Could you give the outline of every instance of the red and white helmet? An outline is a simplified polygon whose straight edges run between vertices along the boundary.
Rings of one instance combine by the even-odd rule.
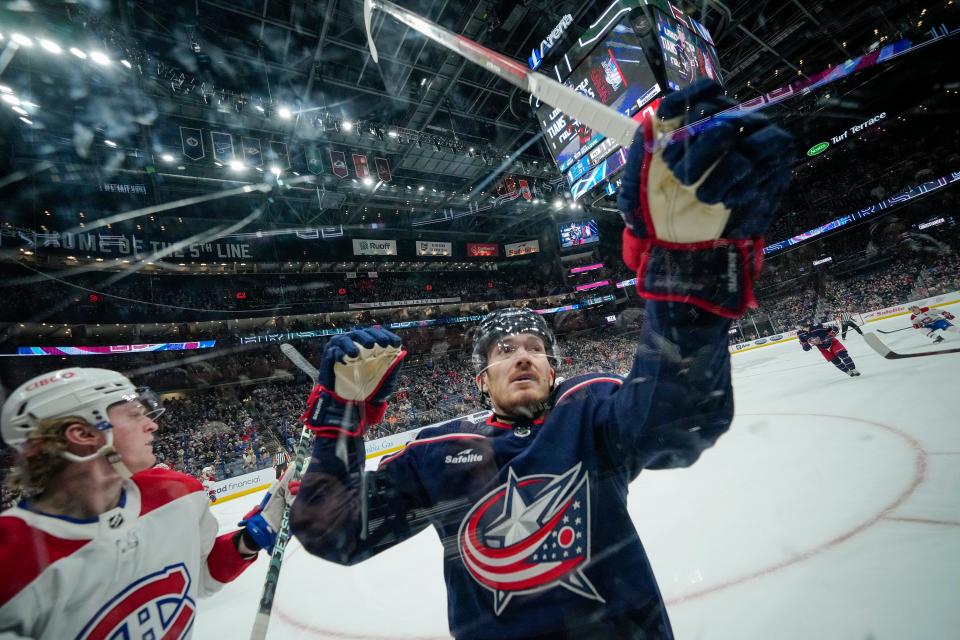
[[[0,416],[0,433],[5,444],[20,451],[32,432],[46,419],[70,416],[80,417],[106,434],[106,445],[94,454],[82,457],[66,451],[63,456],[72,461],[83,462],[105,454],[109,459],[116,454],[112,446],[112,427],[106,414],[111,406],[130,401],[138,401],[143,404],[150,419],[160,418],[164,410],[158,397],[148,389],[135,387],[131,381],[120,373],[106,369],[73,367],[56,371],[32,378],[13,391],[4,404]]]

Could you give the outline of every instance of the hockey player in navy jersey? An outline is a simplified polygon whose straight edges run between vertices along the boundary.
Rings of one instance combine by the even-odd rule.
[[[815,346],[824,358],[835,365],[838,369],[852,377],[856,377],[861,375],[844,345],[835,337],[837,332],[836,328],[823,325],[812,320],[798,332],[798,339],[804,351],[809,351]]]
[[[324,350],[319,377],[302,419],[319,436],[292,513],[292,530],[308,552],[342,565],[360,562],[432,525],[443,543],[450,632],[457,638],[672,638],[670,623],[653,571],[627,510],[628,485],[642,470],[688,467],[728,429],[734,412],[726,338],[731,318],[740,316],[753,301],[752,284],[759,273],[763,234],[789,181],[792,138],[759,115],[738,115],[707,134],[666,145],[663,137],[686,122],[725,110],[731,103],[714,84],[700,83],[664,99],[656,118],[647,121],[631,148],[619,204],[624,217],[624,260],[637,273],[639,294],[647,299],[644,326],[628,377],[602,373],[576,376],[557,384],[560,358],[555,338],[541,316],[525,309],[501,309],[486,316],[477,328],[472,351],[478,388],[488,398],[492,413],[485,421],[455,420],[422,431],[400,451],[381,460],[376,471],[364,472],[364,430],[382,419],[405,353],[398,336],[377,327],[334,337]]]
[[[197,478],[156,466],[152,445],[162,407],[157,396],[114,371],[92,368],[68,368],[35,377],[14,390],[3,406],[0,417],[3,442],[17,451],[17,466],[8,480],[23,498],[18,505],[0,514],[0,565],[5,573],[0,585],[0,635],[49,640],[107,638],[189,638],[199,597],[210,595],[251,566],[261,548],[272,548],[285,506],[297,488],[286,479],[274,484],[263,503],[246,517],[241,530],[218,535],[218,524],[209,510],[208,498]]]

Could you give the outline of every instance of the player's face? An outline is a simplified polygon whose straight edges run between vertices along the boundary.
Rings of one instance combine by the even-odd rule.
[[[488,367],[481,377],[481,381],[490,395],[491,401],[498,413],[511,416],[524,416],[524,408],[535,405],[547,399],[554,380],[554,375],[544,342],[540,337],[532,334],[517,334],[501,338],[491,349],[488,355]]]
[[[153,466],[156,460],[153,450],[154,433],[159,426],[148,416],[147,409],[138,401],[130,401],[112,406],[108,410],[108,419],[113,426],[113,443],[123,462],[130,472],[134,473]]]

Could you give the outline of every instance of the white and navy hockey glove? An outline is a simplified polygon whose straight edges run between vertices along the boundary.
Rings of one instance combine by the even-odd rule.
[[[301,417],[302,422],[319,437],[335,438],[344,435],[361,436],[366,428],[381,421],[386,411],[387,400],[395,389],[402,362],[407,352],[402,349],[400,337],[380,327],[373,327],[339,335],[331,339],[325,348],[319,369],[319,380],[308,398],[306,411]]]
[[[279,530],[285,508],[291,504],[299,490],[300,481],[291,481],[294,471],[292,465],[280,479],[273,483],[261,502],[252,510],[245,515],[238,525],[244,528],[241,533],[244,544],[251,549],[265,549],[272,554],[277,534]]]
[[[790,182],[794,151],[793,137],[758,113],[724,115],[720,124],[700,134],[664,144],[673,131],[689,123],[710,117],[737,104],[723,95],[720,86],[705,79],[663,99],[656,116],[648,116],[629,151],[618,204],[626,225],[623,237],[623,257],[628,267],[637,272],[637,292],[646,299],[689,303],[723,317],[738,317],[755,304],[753,284],[762,266],[763,235],[774,218],[782,196]]]

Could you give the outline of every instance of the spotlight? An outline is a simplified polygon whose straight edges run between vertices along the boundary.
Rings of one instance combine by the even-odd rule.
[[[367,176],[368,177],[363,178],[363,184],[366,186],[371,186],[373,185],[373,181],[371,177]]]
[[[230,164],[231,169],[235,171],[242,171],[246,169],[246,165],[242,162],[238,160],[232,160]]]
[[[29,48],[33,46],[33,41],[28,37],[22,34],[16,33],[11,34],[11,38],[14,42],[18,44]]]
[[[393,138],[397,138],[398,136],[398,132],[392,130],[388,132],[388,136]]]
[[[562,199],[558,199],[554,201],[554,207],[555,209],[559,209],[563,207],[563,201]]]
[[[13,92],[11,88],[5,85],[0,85],[0,93],[2,93],[9,94]]]
[[[9,104],[16,106],[20,105],[20,100],[12,94],[5,94],[0,96],[0,100]]]
[[[281,172],[280,168],[276,166],[272,166],[269,171],[275,175],[279,176]]]
[[[105,53],[97,51],[93,51],[89,53],[91,60],[100,65],[105,66],[110,64],[110,60]]]
[[[79,59],[87,59],[87,54],[81,50],[75,47],[70,47],[69,52]]]
[[[129,61],[125,59],[121,59],[119,63],[128,69],[132,69],[132,65]]]
[[[44,39],[40,39],[39,42],[42,48],[51,53],[56,54],[62,54],[62,48],[56,43],[49,40]]]
[[[162,153],[161,158],[164,162],[173,163],[174,159],[173,155],[169,154],[163,154]]]
[[[117,147],[116,143],[110,140],[104,140],[104,143],[108,146],[112,148],[116,148]]]
[[[290,119],[292,116],[292,112],[288,107],[284,106],[280,106],[277,110],[277,114],[279,118],[286,119]]]
[[[342,123],[342,127],[344,131],[351,131],[353,128],[353,122],[349,120],[343,120]]]

